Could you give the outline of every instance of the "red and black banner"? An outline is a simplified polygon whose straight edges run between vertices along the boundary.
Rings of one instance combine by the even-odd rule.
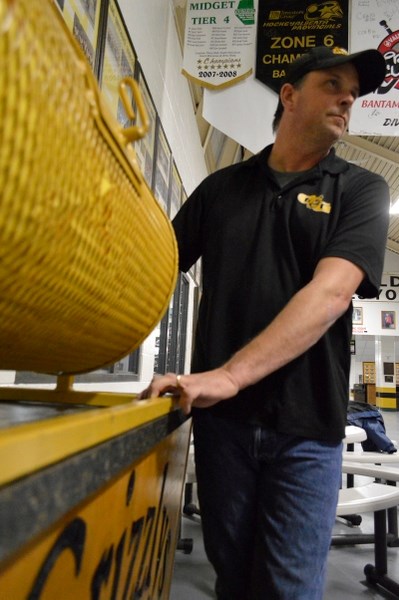
[[[303,0],[259,0],[257,34],[256,78],[278,93],[284,75],[289,64],[312,47],[321,46],[348,48],[348,0],[335,0],[320,2],[307,2]]]
[[[361,98],[354,104],[348,133],[357,135],[399,136],[399,15],[392,11],[392,0],[367,0],[367,12],[365,9],[364,0],[351,0],[351,51],[355,52],[364,50],[370,47],[377,49],[385,59],[386,67],[386,76],[381,85],[373,92]],[[372,22],[368,17],[369,13],[373,15]]]

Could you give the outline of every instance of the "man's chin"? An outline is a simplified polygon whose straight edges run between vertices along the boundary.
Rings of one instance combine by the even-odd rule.
[[[333,127],[329,127],[329,132],[333,141],[339,140],[342,137],[346,131],[346,126],[331,126]]]

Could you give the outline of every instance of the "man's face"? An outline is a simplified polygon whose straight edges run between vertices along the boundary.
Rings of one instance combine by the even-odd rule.
[[[296,120],[313,136],[320,136],[333,142],[341,137],[348,127],[351,108],[359,93],[359,80],[357,72],[354,66],[349,63],[340,66],[311,72],[305,77],[301,86],[296,89],[293,95],[293,109]]]

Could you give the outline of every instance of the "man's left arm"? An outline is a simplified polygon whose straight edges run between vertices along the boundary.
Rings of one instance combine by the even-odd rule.
[[[175,374],[170,373],[153,380],[148,388],[142,393],[141,397],[155,397],[167,392],[179,393],[179,403],[184,412],[188,414],[192,406],[207,407],[234,396],[241,390],[257,382],[292,361],[312,347],[348,308],[353,295],[364,278],[364,271],[353,263],[343,258],[328,257],[320,260],[311,281],[292,297],[290,301],[268,326],[221,367],[208,372],[181,376],[178,382]]]

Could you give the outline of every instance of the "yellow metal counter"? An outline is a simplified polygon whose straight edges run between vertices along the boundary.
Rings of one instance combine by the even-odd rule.
[[[184,418],[170,397],[138,402],[133,395],[63,391],[0,389],[0,600],[89,600],[137,598],[151,600],[168,599],[176,545],[179,535],[180,513],[191,421]]]

